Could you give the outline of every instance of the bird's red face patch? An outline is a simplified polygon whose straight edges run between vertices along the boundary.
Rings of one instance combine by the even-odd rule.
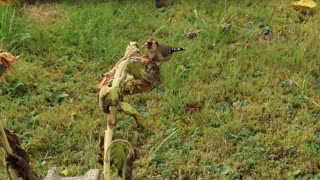
[[[153,39],[149,39],[148,41],[147,39],[145,46],[149,49],[152,47],[153,43]]]

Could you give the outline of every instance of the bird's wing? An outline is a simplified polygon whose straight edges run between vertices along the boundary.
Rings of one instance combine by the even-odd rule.
[[[164,56],[169,56],[171,52],[171,47],[166,45],[160,44],[159,44],[158,48],[160,53]]]

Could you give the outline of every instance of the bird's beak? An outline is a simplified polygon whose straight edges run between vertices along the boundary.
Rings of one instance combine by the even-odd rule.
[[[142,48],[146,48],[148,45],[148,43],[145,43],[142,47]]]

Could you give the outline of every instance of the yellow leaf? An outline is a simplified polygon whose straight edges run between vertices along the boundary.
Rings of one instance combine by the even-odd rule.
[[[70,172],[68,169],[65,169],[61,171],[61,173],[62,175],[67,176],[71,173]]]
[[[316,3],[312,0],[302,0],[294,2],[293,1],[292,5],[301,7],[312,8],[316,7]]]

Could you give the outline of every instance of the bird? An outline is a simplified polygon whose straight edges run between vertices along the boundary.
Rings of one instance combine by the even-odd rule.
[[[145,49],[146,47],[147,54],[150,60],[158,63],[162,63],[168,61],[171,57],[174,52],[186,50],[184,48],[178,47],[172,47],[168,45],[164,44],[161,44],[156,41],[152,39],[148,39],[144,45]]]

